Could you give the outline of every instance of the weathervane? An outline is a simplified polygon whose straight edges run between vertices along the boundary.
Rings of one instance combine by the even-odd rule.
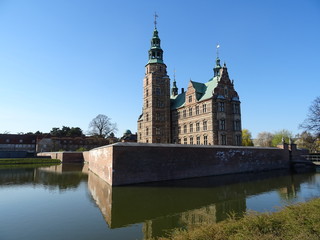
[[[155,29],[158,27],[156,26],[157,24],[157,18],[158,16],[156,12],[154,14],[154,21]]]

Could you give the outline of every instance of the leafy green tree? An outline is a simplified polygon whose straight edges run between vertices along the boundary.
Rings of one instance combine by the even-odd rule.
[[[293,134],[289,130],[283,129],[284,130],[276,131],[273,135],[272,142],[272,146],[275,147],[279,144],[281,144],[283,139],[286,143],[289,143],[291,138],[293,138]]]
[[[245,146],[254,146],[252,139],[252,135],[250,131],[247,129],[243,129],[242,132],[242,145]]]
[[[52,128],[52,130],[50,132],[51,135],[57,137],[79,137],[84,136],[83,131],[78,127],[72,127],[72,128],[65,126],[63,126],[62,129],[58,128]]]

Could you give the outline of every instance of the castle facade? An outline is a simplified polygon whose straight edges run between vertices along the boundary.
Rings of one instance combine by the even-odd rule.
[[[186,92],[182,89],[179,93],[175,79],[170,90],[170,79],[167,73],[166,66],[163,60],[163,51],[160,45],[161,43],[156,25],[152,36],[148,62],[145,68],[145,76],[143,82],[143,109],[138,121],[138,132],[137,141],[143,143],[169,143],[186,144],[209,145],[242,145],[241,119],[240,102],[239,96],[234,88],[234,82],[230,80],[226,65],[221,66],[219,57],[217,57],[213,71],[213,77],[206,83],[195,82],[190,80]]]

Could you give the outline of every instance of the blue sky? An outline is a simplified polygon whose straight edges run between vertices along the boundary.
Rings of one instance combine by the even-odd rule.
[[[242,103],[242,127],[249,129],[254,137],[260,132],[287,129],[295,134],[302,131],[297,126],[305,119],[310,104],[320,93],[320,0],[273,0],[259,1],[251,0],[237,1],[226,0],[222,1],[208,0],[191,1],[165,0],[160,1],[140,0],[135,1],[87,0],[0,0],[0,27],[1,31],[0,44],[0,133],[7,131],[11,133],[35,131],[49,132],[53,127],[79,127],[86,131],[91,120],[99,114],[105,114],[117,123],[119,131],[116,135],[120,137],[126,128],[136,132],[136,122],[142,108],[142,82],[153,30],[153,15],[156,10],[158,16],[158,29],[168,73],[172,80],[175,68],[177,85],[186,88],[190,79],[200,82],[206,82],[212,77],[216,51],[216,43],[220,43],[220,57],[222,62],[226,62],[230,76],[234,81]]]

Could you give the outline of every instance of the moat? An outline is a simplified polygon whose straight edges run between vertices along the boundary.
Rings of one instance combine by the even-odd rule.
[[[231,212],[241,216],[246,211],[252,210],[259,211],[274,211],[282,206],[299,202],[303,202],[315,197],[320,197],[320,173],[313,173],[295,174],[288,171],[276,171],[253,174],[240,174],[210,177],[117,187],[112,187],[88,170],[86,165],[64,165],[50,167],[0,169],[0,239],[6,240],[21,239],[122,239],[147,239],[151,237],[161,236],[171,229],[178,227],[184,227],[190,224],[210,223],[224,220]]]

